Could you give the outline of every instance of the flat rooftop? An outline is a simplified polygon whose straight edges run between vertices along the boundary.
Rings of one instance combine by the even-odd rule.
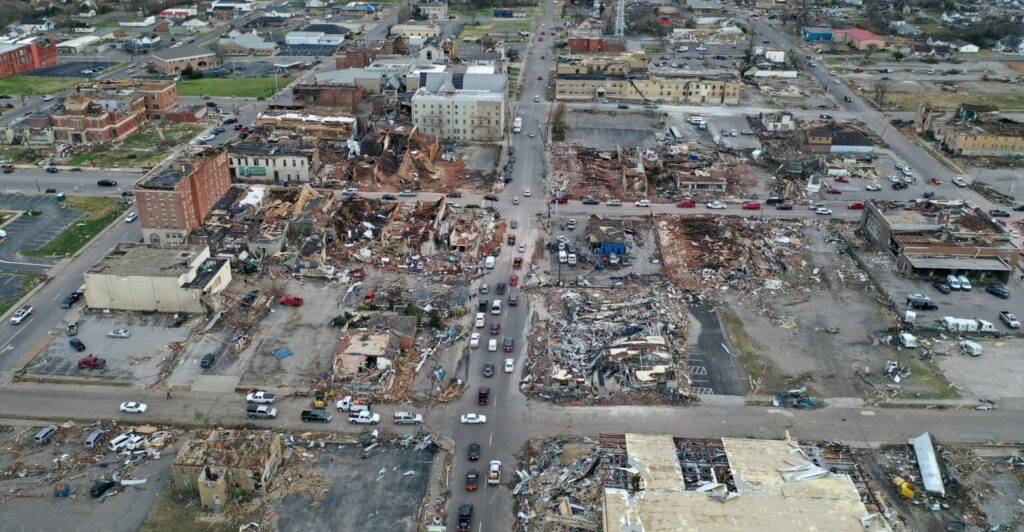
[[[137,184],[137,188],[164,190],[174,190],[180,182],[194,171],[194,167],[190,164],[184,164],[178,167],[161,168]]]
[[[994,272],[1009,272],[1013,270],[1005,260],[998,257],[961,257],[939,256],[911,253],[904,253],[912,268],[917,269],[949,270],[954,271],[964,270]]]
[[[178,277],[190,271],[192,265],[200,255],[205,252],[207,248],[203,246],[194,246],[176,249],[164,248],[133,243],[119,243],[115,248],[97,262],[87,273],[94,274],[126,276],[167,277]]]

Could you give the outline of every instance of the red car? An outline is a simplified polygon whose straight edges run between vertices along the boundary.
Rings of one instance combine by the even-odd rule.
[[[696,208],[696,201],[692,199],[683,199],[677,203],[677,207],[682,208]]]
[[[836,195],[841,194],[840,190],[834,187],[829,187],[827,191],[828,194],[832,194]]]
[[[517,275],[512,275],[509,280],[509,284],[511,287],[515,287],[519,284],[519,280]]]
[[[934,184],[937,185],[942,185],[943,183],[943,181],[938,177],[932,177],[930,181]]]
[[[746,201],[748,202],[743,202],[742,207],[743,210],[761,210],[761,203],[754,201]]]
[[[106,360],[102,358],[99,358],[92,354],[88,356],[82,358],[77,361],[77,365],[79,369],[86,368],[101,369],[105,368]]]
[[[478,488],[479,474],[478,470],[472,469],[467,472],[465,484],[465,489],[468,491],[474,491]]]
[[[552,204],[566,204],[568,203],[568,199],[564,197],[554,197],[550,200]]]
[[[847,208],[853,210],[859,210],[864,209],[864,203],[860,201],[853,201],[848,203]]]
[[[303,298],[294,295],[290,295],[286,294],[281,296],[279,300],[280,304],[288,306],[298,307],[303,306],[304,302]]]
[[[839,183],[849,183],[849,179],[845,176],[841,175],[835,178],[835,181]]]

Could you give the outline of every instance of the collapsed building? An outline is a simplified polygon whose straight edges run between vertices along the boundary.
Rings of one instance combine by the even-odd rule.
[[[691,439],[660,435],[634,434],[615,435],[601,434],[596,442],[547,441],[518,469],[520,482],[514,487],[519,530],[558,530],[562,529],[618,531],[633,530],[807,530],[880,531],[890,530],[871,488],[865,483],[859,462],[849,449],[835,444],[813,444],[790,439],[774,440],[732,438],[712,439]]]
[[[234,431],[214,430],[205,438],[190,438],[182,447],[171,464],[171,472],[176,490],[198,494],[203,509],[217,512],[227,503],[230,497],[259,495],[266,492],[272,479],[281,469],[283,462],[283,443],[281,435],[263,432],[243,435]]]
[[[546,398],[608,397],[620,393],[642,393],[668,401],[675,401],[689,395],[689,386],[683,353],[686,316],[681,301],[674,297],[670,287],[664,287],[627,299],[623,293],[592,290],[583,292],[563,291],[560,296],[549,300],[549,318],[539,352],[526,365],[532,376],[523,390],[527,393],[536,393]]]
[[[998,222],[982,209],[969,207],[960,202],[942,202],[930,201],[902,204],[869,200],[865,206],[859,228],[862,235],[877,249],[885,250],[896,259],[898,270],[911,277],[940,278],[950,274],[961,275],[980,281],[992,280],[1007,281],[1019,267],[1020,249],[1013,243],[1011,234]]]

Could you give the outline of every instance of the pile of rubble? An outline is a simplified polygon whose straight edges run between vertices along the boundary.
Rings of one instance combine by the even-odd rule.
[[[517,531],[534,530],[580,530],[595,531],[600,530],[601,519],[599,501],[602,484],[596,472],[601,462],[598,445],[585,437],[581,440],[554,439],[528,444],[516,473],[519,481],[513,489]]]
[[[671,285],[663,284],[640,293],[630,290],[558,290],[548,299],[544,329],[533,334],[542,341],[531,342],[531,352],[526,364],[522,388],[525,393],[561,403],[669,403],[689,400],[691,396],[684,353],[687,316],[684,299]]]
[[[807,255],[804,229],[818,221],[798,221],[736,217],[692,216],[665,215],[655,218],[666,273],[675,284],[697,290],[727,285],[742,290],[760,289],[781,290],[789,286],[810,284],[817,273]]]

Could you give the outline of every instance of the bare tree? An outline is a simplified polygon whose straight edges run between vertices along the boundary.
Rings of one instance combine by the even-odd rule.
[[[875,80],[874,87],[875,101],[880,108],[884,106],[889,86],[888,79],[884,78],[878,78]]]

